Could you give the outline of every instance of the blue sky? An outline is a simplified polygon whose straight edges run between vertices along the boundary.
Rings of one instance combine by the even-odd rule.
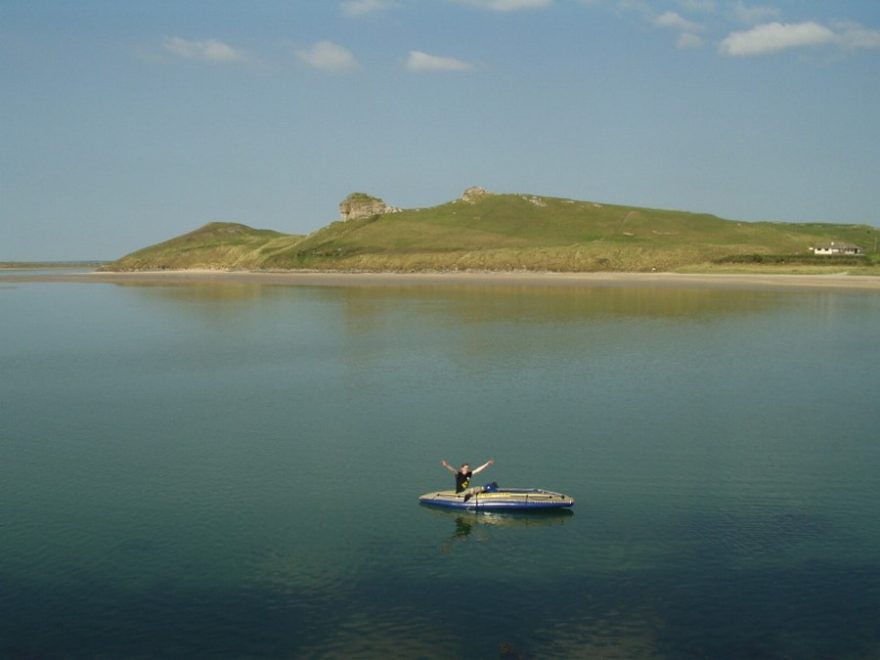
[[[220,219],[293,233],[307,233],[338,218],[338,203],[351,191],[367,192],[401,207],[429,207],[456,198],[471,184],[494,190],[705,212],[740,220],[823,221],[880,225],[880,2],[873,0],[314,0],[131,0],[0,0],[0,260],[109,259]]]

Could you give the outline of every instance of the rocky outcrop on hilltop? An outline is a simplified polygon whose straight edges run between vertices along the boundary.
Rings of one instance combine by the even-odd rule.
[[[355,193],[349,195],[339,204],[340,216],[342,221],[348,221],[371,217],[388,213],[401,212],[400,208],[388,206],[382,199],[363,193]]]
[[[460,199],[465,202],[471,204],[476,203],[487,196],[492,194],[485,189],[479,186],[472,186],[464,191]]]

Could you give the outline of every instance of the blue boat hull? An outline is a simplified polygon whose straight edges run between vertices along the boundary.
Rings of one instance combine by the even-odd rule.
[[[574,505],[574,499],[569,496],[556,492],[533,488],[499,488],[489,491],[476,493],[466,498],[465,493],[456,493],[452,490],[432,492],[420,496],[419,500],[421,504],[429,506],[477,511],[513,511],[569,508]]]

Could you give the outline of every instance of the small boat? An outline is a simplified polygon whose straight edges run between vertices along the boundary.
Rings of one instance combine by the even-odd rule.
[[[556,509],[572,507],[575,500],[570,496],[555,492],[536,488],[495,488],[472,494],[468,497],[463,493],[457,493],[453,490],[440,491],[427,493],[419,497],[420,504],[432,506],[479,511],[511,511]]]

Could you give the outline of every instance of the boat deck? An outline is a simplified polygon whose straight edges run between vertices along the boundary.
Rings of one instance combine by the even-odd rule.
[[[542,489],[532,488],[499,488],[494,490],[474,494],[468,497],[463,493],[457,493],[453,490],[440,491],[423,494],[419,499],[420,503],[425,505],[452,508],[474,510],[525,510],[554,509],[570,507],[574,505],[574,499],[567,495]]]

